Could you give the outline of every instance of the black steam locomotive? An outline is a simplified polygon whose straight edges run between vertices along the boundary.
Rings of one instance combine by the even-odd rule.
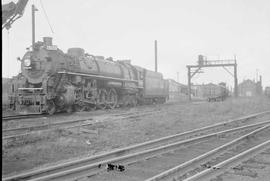
[[[58,111],[67,111],[67,112],[87,110],[99,108],[104,109],[108,108],[112,109],[119,106],[135,106],[139,104],[164,103],[168,95],[168,82],[164,79],[161,73],[151,71],[138,66],[131,65],[130,60],[115,61],[111,58],[106,59],[101,56],[90,55],[80,48],[71,48],[65,53],[52,44],[52,38],[48,37],[44,37],[42,42],[38,42],[20,59],[21,63],[21,73],[12,79],[12,92],[10,96],[10,106],[18,112],[37,113],[46,113],[53,114]]]

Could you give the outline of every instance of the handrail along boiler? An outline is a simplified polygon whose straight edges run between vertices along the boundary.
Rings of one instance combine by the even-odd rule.
[[[103,109],[108,108],[112,109],[121,105],[134,105],[148,103],[164,103],[168,95],[168,82],[164,80],[161,73],[151,71],[138,66],[131,65],[130,60],[114,61],[111,57],[106,59],[101,56],[96,56],[85,53],[84,49],[80,48],[69,48],[66,54],[56,46],[52,44],[52,37],[44,37],[42,42],[35,43],[31,50],[26,53],[21,60],[21,73],[17,76],[13,78],[12,91],[10,98],[10,106],[20,112],[42,113],[46,112],[52,115],[54,112],[63,110],[70,112],[75,109],[79,111],[87,109],[96,109],[97,107]]]

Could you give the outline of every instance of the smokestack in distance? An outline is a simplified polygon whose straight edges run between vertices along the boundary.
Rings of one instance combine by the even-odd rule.
[[[157,40],[155,40],[155,72],[157,72]]]

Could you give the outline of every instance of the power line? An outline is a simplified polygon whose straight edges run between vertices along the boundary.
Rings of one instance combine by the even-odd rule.
[[[7,39],[7,45],[8,43],[7,47],[8,51],[7,49],[8,55],[8,62],[10,62],[10,41],[9,30],[7,30],[7,36],[8,34]]]
[[[51,25],[48,17],[42,2],[42,0],[39,0],[44,14],[48,24],[52,32],[53,33],[54,33],[53,29]]]

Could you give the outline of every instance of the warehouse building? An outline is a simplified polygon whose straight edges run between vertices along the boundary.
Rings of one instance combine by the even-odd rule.
[[[188,90],[187,85],[182,84],[172,79],[168,79],[169,85],[169,99],[172,100],[187,100]]]
[[[239,87],[239,96],[246,97],[250,97],[255,96],[262,95],[262,83],[261,78],[260,76],[260,81],[256,82],[253,80],[248,79],[243,81],[244,82],[240,83],[238,87]]]

